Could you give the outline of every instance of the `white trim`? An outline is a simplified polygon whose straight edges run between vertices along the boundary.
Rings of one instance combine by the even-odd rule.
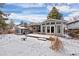
[[[64,25],[63,27],[64,24],[62,20],[57,20],[51,21],[53,20],[48,20],[46,21],[42,23],[41,22],[41,28],[42,28],[41,31],[43,33],[48,34],[64,34],[63,30],[64,32]],[[53,26],[54,28],[54,33],[51,33],[51,27]],[[57,26],[60,26],[60,33],[56,32],[59,30],[57,30]],[[49,27],[50,28],[49,32],[50,31],[49,33],[47,31],[47,27]],[[43,26],[45,26],[45,32],[43,32]],[[51,22],[54,22],[56,24],[51,24]],[[59,24],[57,24],[57,22],[62,22]],[[44,25],[42,25],[42,24],[46,24]],[[47,24],[48,23],[50,24]]]

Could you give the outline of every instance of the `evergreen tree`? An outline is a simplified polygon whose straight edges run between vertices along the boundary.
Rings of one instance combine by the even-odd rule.
[[[63,17],[61,13],[59,13],[58,9],[55,7],[54,6],[48,15],[48,17],[46,18],[51,19],[59,19],[59,20],[63,18],[61,17]]]
[[[3,16],[4,14],[1,10],[0,13],[0,28],[4,29],[2,30],[6,29],[7,25],[5,21],[5,18]]]

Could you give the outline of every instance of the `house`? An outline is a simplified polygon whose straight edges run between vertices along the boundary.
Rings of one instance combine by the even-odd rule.
[[[25,29],[25,27],[17,26],[15,32],[16,30],[16,34],[25,34],[26,27]]]
[[[43,22],[39,23],[32,23],[28,25],[26,26],[28,27],[18,26],[16,28],[16,33],[19,34],[26,34],[28,31],[28,33],[31,32],[35,33],[48,34],[53,34],[60,35],[64,35],[64,31],[66,23],[66,21],[64,20],[52,19],[48,19]]]
[[[33,23],[35,22],[32,23],[28,26],[27,27],[34,33],[40,33],[40,23]]]
[[[29,29],[25,27],[17,26],[15,29],[16,34],[21,34],[19,35],[23,34],[32,33],[30,29],[29,31]]]
[[[71,22],[67,24],[68,29],[70,30],[74,29],[72,30],[79,29],[79,25],[78,27],[79,23],[79,20],[77,20],[72,22]]]
[[[78,20],[71,22],[67,24],[68,32],[69,35],[76,38],[79,38],[79,20]]]
[[[53,19],[47,19],[47,20],[41,23],[40,23],[33,25],[32,25],[35,30],[36,33],[47,34],[53,34],[60,35],[64,35],[64,31],[66,23],[67,22],[63,20]]]

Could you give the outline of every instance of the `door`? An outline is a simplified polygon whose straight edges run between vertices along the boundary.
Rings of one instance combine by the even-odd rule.
[[[57,26],[57,33],[61,33],[61,27],[59,26]]]
[[[47,26],[47,33],[50,33],[50,26]]]
[[[54,33],[54,26],[51,26],[51,33]]]

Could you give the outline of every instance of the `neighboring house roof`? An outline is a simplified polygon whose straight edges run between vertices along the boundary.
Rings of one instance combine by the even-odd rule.
[[[40,25],[40,23],[30,23],[32,24],[28,24],[31,25]]]
[[[27,29],[29,28],[18,26],[15,28],[23,29]]]
[[[72,24],[78,22],[79,22],[79,20],[78,20],[71,22],[67,23],[67,25]]]
[[[79,29],[79,25],[78,27],[79,23],[79,20],[77,20],[72,22],[71,22],[67,24],[68,29]]]

